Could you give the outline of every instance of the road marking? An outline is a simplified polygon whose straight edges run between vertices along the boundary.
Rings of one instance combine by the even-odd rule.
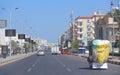
[[[31,68],[30,68],[26,71],[29,72],[33,69]]]
[[[33,64],[32,67],[35,67],[35,64]]]
[[[34,67],[35,67],[35,66],[39,61],[37,58],[36,62],[31,66]]]
[[[63,63],[63,67],[66,67],[65,63],[64,65]]]
[[[71,72],[71,69],[70,68],[66,68],[68,72]]]
[[[117,72],[119,71],[115,71],[113,72]]]
[[[59,60],[55,57],[55,58],[59,64],[60,64],[65,68],[67,68],[65,69],[69,72],[73,71],[71,69],[66,66],[63,62]]]
[[[67,66],[63,63],[61,62],[63,61],[58,60],[55,56],[55,58],[58,62],[60,64],[64,67],[65,67]]]
[[[119,72],[112,69],[110,69],[110,71],[117,72]]]

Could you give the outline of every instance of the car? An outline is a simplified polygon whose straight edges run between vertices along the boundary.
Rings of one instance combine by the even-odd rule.
[[[44,56],[45,54],[43,50],[39,50],[37,53],[38,56]]]

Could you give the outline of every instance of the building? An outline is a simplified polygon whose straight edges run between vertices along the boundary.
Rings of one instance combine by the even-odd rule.
[[[41,39],[42,38],[37,38],[33,40],[38,44],[38,49],[42,49],[41,50],[45,49],[46,46],[48,46],[48,44],[47,40]]]
[[[117,34],[116,34],[118,30],[119,25],[118,24],[118,23],[114,21],[112,17],[110,17],[107,15],[105,15],[105,16],[99,19],[96,23],[96,29],[97,27],[96,31],[97,35],[96,38],[98,39],[111,40],[109,41],[114,42],[115,40],[115,38]]]
[[[90,38],[94,39],[94,30],[93,17],[91,16],[87,16],[83,17],[77,17],[75,20],[75,27],[77,27],[75,30],[78,32],[76,33],[77,35],[76,39],[79,40],[83,40],[84,37],[88,37],[90,40]]]
[[[62,35],[60,41],[61,39],[61,45],[64,46],[66,45],[66,42],[69,43],[66,41],[71,40],[69,41],[76,40],[80,40],[85,41],[83,40],[87,38],[87,41],[90,41],[94,39],[98,39],[109,40],[112,42],[116,41],[114,40],[119,40],[119,36],[118,27],[119,26],[117,22],[114,21],[112,17],[110,17],[106,14],[102,14],[98,12],[93,12],[95,13],[91,16],[80,16],[76,18],[74,22],[71,23],[68,30]]]

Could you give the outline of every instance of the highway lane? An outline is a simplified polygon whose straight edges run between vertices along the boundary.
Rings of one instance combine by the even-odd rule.
[[[120,66],[112,64],[109,64],[109,69],[107,70],[93,70],[89,69],[87,61],[85,58],[81,58],[80,56],[68,55],[51,55],[51,54],[48,50],[45,54],[45,56],[40,56],[34,55],[25,59],[15,62],[9,64],[4,66],[0,67],[0,75],[120,75]]]

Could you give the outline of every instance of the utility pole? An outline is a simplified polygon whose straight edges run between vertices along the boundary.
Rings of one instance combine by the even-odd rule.
[[[73,12],[72,10],[70,16],[71,22],[70,23],[72,27],[72,40],[74,40],[74,29],[73,18]]]
[[[9,45],[10,45],[10,57],[12,53],[12,45],[11,45],[11,38],[12,36],[16,36],[13,33],[14,30],[12,30],[12,9],[9,10],[7,10],[9,12],[9,26],[10,26],[10,30],[8,30],[8,33],[9,34],[8,36],[10,41],[9,42]],[[20,9],[19,8],[14,8],[14,10]],[[5,8],[2,8],[2,10],[6,10]],[[12,32],[11,31],[12,31]],[[12,33],[12,34],[11,34]],[[16,33],[15,33],[16,34]]]

